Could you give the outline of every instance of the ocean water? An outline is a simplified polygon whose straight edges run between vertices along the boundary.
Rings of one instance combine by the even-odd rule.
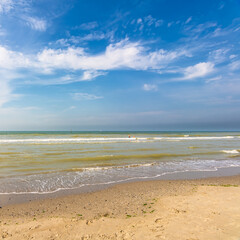
[[[240,132],[0,132],[0,194],[19,193],[47,193],[54,192],[64,189],[71,189],[91,185],[106,184],[136,179],[156,178],[160,176],[176,172],[197,171],[215,171],[220,168],[240,166]]]

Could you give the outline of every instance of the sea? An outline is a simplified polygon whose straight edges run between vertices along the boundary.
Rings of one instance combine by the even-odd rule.
[[[101,131],[89,132],[65,132],[61,131],[57,132],[42,132],[32,131],[30,132],[0,132],[0,194],[20,194],[35,193],[40,194],[51,193],[66,189],[73,189],[104,184],[119,183],[131,180],[152,179],[157,178],[175,173],[194,172],[202,171],[210,172],[214,172],[224,168],[235,168],[240,167],[240,132],[130,132],[105,132]]]

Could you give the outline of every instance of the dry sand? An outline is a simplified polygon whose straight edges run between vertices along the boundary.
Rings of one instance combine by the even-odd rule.
[[[236,240],[240,240],[240,175],[235,177],[215,178],[199,180],[183,181],[158,181],[140,182],[121,184],[101,191],[70,196],[53,199],[34,201],[22,204],[4,206],[0,210],[0,239],[16,239],[20,240],[24,239],[72,239],[151,239],[206,240],[217,239]]]

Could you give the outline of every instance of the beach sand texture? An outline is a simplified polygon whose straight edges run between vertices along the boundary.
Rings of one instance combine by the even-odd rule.
[[[0,210],[1,217],[0,222],[0,238],[5,239],[105,239],[160,239],[209,240],[213,239],[240,240],[240,176],[235,177],[215,178],[186,181],[155,181],[128,183],[122,184],[97,192],[62,197],[60,198],[35,201],[22,204],[4,206]]]

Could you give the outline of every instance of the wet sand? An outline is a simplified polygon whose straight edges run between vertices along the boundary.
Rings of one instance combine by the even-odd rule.
[[[190,240],[211,239],[240,239],[240,176],[213,178],[195,180],[164,180],[128,183],[120,184],[100,191],[27,202],[28,203],[15,204],[3,206],[0,210],[0,239],[97,239],[186,239]]]

